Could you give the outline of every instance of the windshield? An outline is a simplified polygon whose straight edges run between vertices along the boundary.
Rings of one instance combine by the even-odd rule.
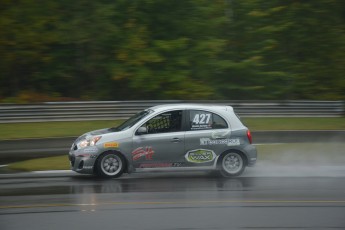
[[[153,110],[148,109],[143,111],[142,111],[138,113],[133,116],[117,127],[110,128],[110,131],[123,131],[131,127],[137,123],[139,121],[145,117],[149,114],[153,112]]]

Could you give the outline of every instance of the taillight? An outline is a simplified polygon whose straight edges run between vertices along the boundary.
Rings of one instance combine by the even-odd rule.
[[[247,130],[247,137],[250,144],[252,144],[252,136],[250,130]]]

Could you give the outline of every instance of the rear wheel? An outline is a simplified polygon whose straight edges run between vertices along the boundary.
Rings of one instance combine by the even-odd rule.
[[[101,155],[97,161],[96,165],[97,173],[99,176],[109,178],[116,178],[122,175],[123,172],[125,167],[125,162],[123,158],[120,154],[116,153],[106,153],[102,155]]]
[[[222,176],[227,177],[233,177],[238,176],[242,174],[246,166],[246,162],[244,157],[242,153],[234,152],[229,152],[224,154],[219,163],[219,171]]]

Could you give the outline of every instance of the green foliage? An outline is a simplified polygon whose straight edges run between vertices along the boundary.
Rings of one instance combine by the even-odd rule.
[[[302,1],[264,0],[243,1],[233,0],[197,1],[193,0],[177,1],[156,0],[114,1],[107,0],[45,1],[21,0],[15,1],[3,0],[0,9],[0,100],[25,102],[53,100],[68,100],[72,98],[87,100],[161,99],[312,99],[344,100],[345,82],[343,75],[345,71],[345,40],[344,15],[345,5],[343,1],[335,0]],[[19,96],[39,94],[43,96],[36,97]]]

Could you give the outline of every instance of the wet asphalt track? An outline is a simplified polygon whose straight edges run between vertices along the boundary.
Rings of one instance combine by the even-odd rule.
[[[215,177],[204,172],[152,173],[146,173],[126,175],[118,179],[104,180],[71,172],[46,174],[38,173],[7,175],[0,175],[0,230],[15,229],[133,229],[160,229],[164,230],[177,229],[334,229],[345,229],[345,166],[294,167],[282,166],[270,166],[259,164],[253,168],[248,168],[242,177],[229,179]]]

